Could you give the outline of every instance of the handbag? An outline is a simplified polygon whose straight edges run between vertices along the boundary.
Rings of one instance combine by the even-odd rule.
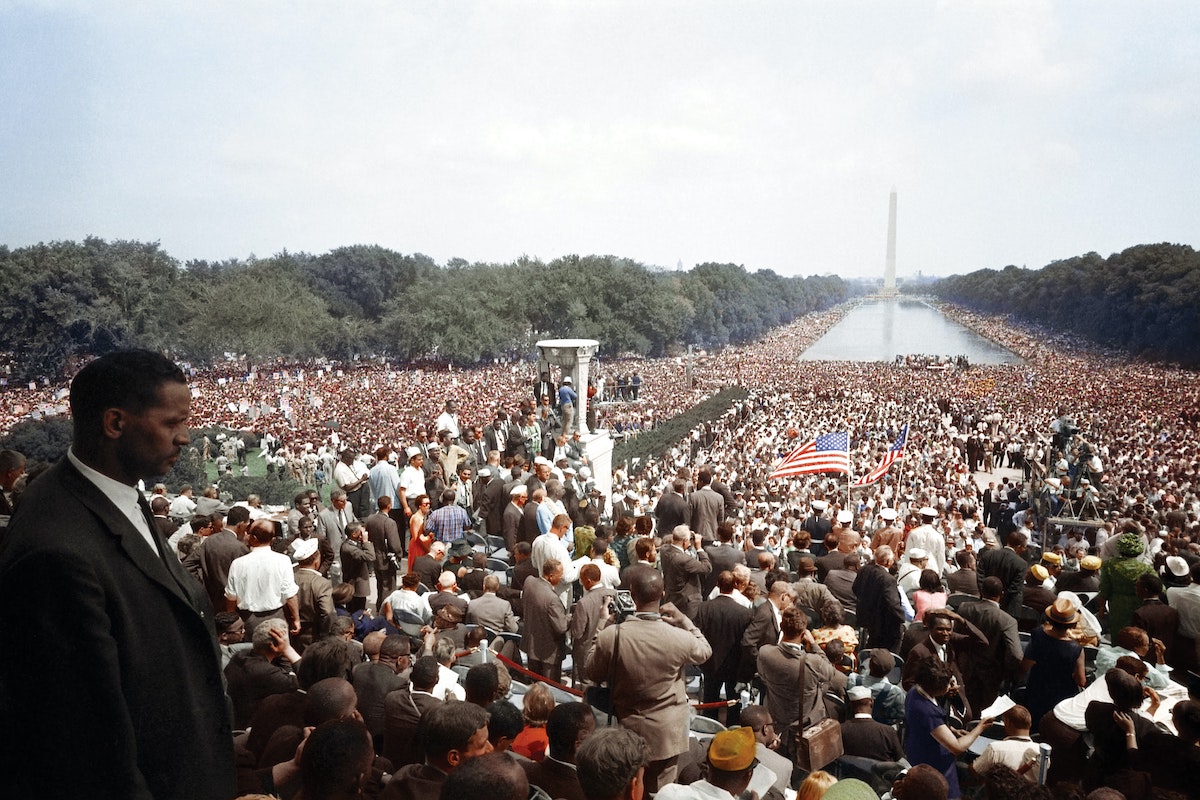
[[[608,675],[605,685],[589,685],[584,691],[584,701],[591,706],[607,714],[610,724],[615,713],[612,698],[612,688],[619,651],[619,634],[620,628],[618,627],[614,639],[614,647]]]
[[[806,659],[810,654],[806,652],[804,661],[800,663],[799,713],[794,745],[794,763],[807,773],[821,769],[844,754],[840,723],[829,717],[814,725],[805,729],[804,722],[804,694],[807,670]]]

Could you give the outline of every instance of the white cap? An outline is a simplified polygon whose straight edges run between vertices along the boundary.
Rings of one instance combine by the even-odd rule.
[[[939,516],[938,512],[934,508],[927,506],[921,508],[919,512],[921,516],[928,517],[935,517]]]
[[[528,495],[528,487],[524,484],[519,484],[515,486],[510,490],[510,496],[524,495]]]
[[[827,503],[822,500],[813,500],[811,503],[811,507],[816,511],[820,512],[824,511],[827,507]]]
[[[837,517],[837,521],[843,524],[852,522],[854,516],[852,512],[848,510],[843,510],[838,512]]]
[[[565,376],[562,380],[563,385],[564,384],[572,384],[572,378],[569,376]]]
[[[420,448],[414,445],[407,448],[405,452],[407,459],[411,460],[415,456],[423,454]]]
[[[848,702],[851,703],[872,698],[872,693],[870,687],[859,685],[861,686],[855,686],[849,689],[846,694]]]
[[[300,562],[312,556],[318,549],[319,543],[317,537],[314,536],[307,539],[298,539],[292,544],[293,558],[296,562]]]
[[[879,513],[881,518],[887,521],[894,521],[898,515],[897,511],[893,508],[887,507],[889,508],[883,508]]]
[[[928,554],[923,548],[915,547],[908,551],[909,561],[928,559]]]

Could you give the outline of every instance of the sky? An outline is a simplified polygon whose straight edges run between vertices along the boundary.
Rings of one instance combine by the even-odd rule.
[[[343,245],[372,244],[434,258],[503,263],[524,256],[546,260],[569,254],[612,254],[668,270],[713,261],[786,274],[883,277],[890,190],[898,192],[897,274],[950,275],[1013,264],[1032,268],[1093,251],[1105,256],[1137,244],[1165,241],[1200,246],[1200,5],[1193,2],[916,1],[844,2],[681,0],[355,2],[0,0],[0,243],[12,247],[90,236],[156,242],[182,262],[269,256],[282,251],[320,253]]]

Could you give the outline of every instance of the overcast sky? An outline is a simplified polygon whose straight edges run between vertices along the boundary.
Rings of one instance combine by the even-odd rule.
[[[894,185],[899,195],[898,274],[949,274],[1014,264],[1033,267],[1091,251],[1106,255],[1140,243],[1167,241],[1198,245],[1200,227],[1200,6],[1193,2],[696,2],[399,2],[145,2],[0,0],[0,242],[11,247],[88,236],[156,241],[180,260],[241,258],[365,243],[447,259],[502,262],[526,255],[547,260],[566,254],[613,254],[669,269],[714,260],[793,275],[881,276],[885,261],[888,195]]]

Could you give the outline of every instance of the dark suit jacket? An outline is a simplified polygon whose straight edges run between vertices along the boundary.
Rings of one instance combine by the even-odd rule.
[[[249,552],[249,548],[242,542],[237,539],[237,535],[230,529],[225,529],[204,539],[199,549],[205,587],[213,606],[214,610],[224,610],[225,604],[224,592],[228,577],[229,567],[233,560]]]
[[[357,696],[357,707],[369,731],[375,736],[381,736],[384,731],[384,705],[387,694],[407,686],[407,680],[387,665],[377,662],[365,662],[354,666],[351,679]]]
[[[443,564],[439,561],[430,555],[426,554],[421,556],[414,560],[413,565],[413,571],[421,576],[421,581],[430,591],[436,591],[438,578],[443,570]]]
[[[880,761],[899,761],[904,755],[897,732],[893,727],[868,718],[861,719],[851,718],[841,724],[841,732],[845,755],[868,758]]]
[[[688,498],[688,506],[690,510],[690,523],[693,530],[701,535],[703,540],[710,541],[716,538],[716,530],[717,526],[724,516],[724,501],[721,495],[711,489],[710,485],[691,493]],[[669,535],[670,531],[664,531],[659,535]]]
[[[701,666],[708,680],[720,681],[737,679],[741,675],[742,639],[753,618],[753,612],[727,595],[719,595],[715,598],[701,602],[694,619],[697,626],[705,636],[712,648],[712,655]]]
[[[947,575],[945,581],[950,594],[969,594],[979,597],[979,580],[975,570],[960,569]]]
[[[554,800],[586,800],[576,770],[569,765],[559,762],[547,755],[543,761],[521,761],[520,764],[525,771],[530,784],[541,788]]]
[[[714,543],[703,548],[708,555],[713,569],[707,574],[702,576],[701,585],[702,597],[707,598],[716,584],[717,578],[722,571],[731,570],[737,565],[746,563],[746,553],[730,544]],[[758,567],[755,562],[751,567]]]
[[[693,617],[701,601],[701,578],[713,570],[707,554],[702,550],[698,550],[695,559],[674,544],[664,545],[659,555],[662,568],[666,602],[673,602],[679,610],[689,617]]]
[[[751,621],[742,637],[742,678],[746,680],[752,677],[756,669],[757,657],[760,648],[779,643],[780,630],[772,605],[769,600],[753,608]]]
[[[376,555],[375,550],[369,541],[356,542],[351,539],[346,539],[341,545],[341,558],[343,582],[353,585],[355,597],[367,597],[370,593],[370,582],[371,568],[375,565]]]
[[[1029,566],[1022,557],[1009,547],[985,549],[977,559],[977,573],[980,585],[985,578],[992,576],[999,578],[1005,587],[1005,595],[1000,604],[1007,612],[1015,617],[1020,617],[1023,601],[1024,578]]]
[[[161,559],[122,513],[65,459],[28,486],[0,547],[0,631],[8,642],[23,641],[30,646],[7,648],[0,664],[0,740],[6,740],[4,757],[20,769],[6,772],[4,793],[7,798],[77,798],[82,786],[94,797],[227,799],[235,794],[231,720],[222,680],[211,605],[202,586],[186,573],[172,552]],[[61,742],[69,730],[70,752],[46,743]]]
[[[857,600],[857,615],[870,634],[869,647],[882,647],[893,650],[899,645],[904,615],[898,592],[897,579],[881,566],[873,563],[861,567],[853,587]]]
[[[967,694],[973,708],[981,710],[991,705],[998,695],[1001,685],[1005,679],[1015,677],[1023,655],[1015,619],[994,603],[981,599],[963,602],[957,611],[961,616],[976,626],[988,640],[987,648],[966,649],[958,655],[960,668],[966,680]]]
[[[384,716],[383,755],[391,761],[396,768],[409,764],[417,764],[425,761],[420,739],[416,734],[421,717],[431,708],[440,705],[442,701],[425,692],[414,692],[410,686],[389,693],[384,700]]]
[[[683,496],[672,491],[668,491],[662,495],[656,505],[654,514],[657,522],[657,530],[660,537],[670,534],[677,525],[687,524],[690,514],[687,501]]]

